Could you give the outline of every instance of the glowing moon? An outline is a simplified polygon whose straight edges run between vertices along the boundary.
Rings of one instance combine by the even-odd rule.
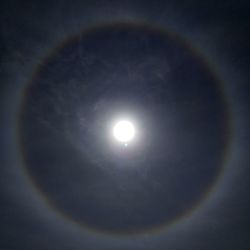
[[[113,134],[116,140],[117,140],[120,142],[125,143],[126,147],[127,145],[127,143],[133,139],[135,135],[135,129],[133,124],[129,121],[125,120],[120,120],[122,121],[117,122],[114,127],[113,130]]]

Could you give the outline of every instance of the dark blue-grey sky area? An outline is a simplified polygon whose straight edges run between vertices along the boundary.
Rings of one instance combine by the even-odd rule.
[[[114,249],[229,250],[250,248],[250,212],[249,125],[249,59],[250,5],[244,1],[117,1],[0,1],[0,84],[1,95],[0,234],[0,249]],[[124,117],[136,123],[136,139],[126,147],[114,141],[111,131],[114,121]]]

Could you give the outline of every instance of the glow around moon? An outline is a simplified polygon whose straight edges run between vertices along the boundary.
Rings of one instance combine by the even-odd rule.
[[[135,130],[134,126],[130,121],[126,120],[121,120],[116,123],[113,128],[113,135],[116,140],[120,142],[125,144],[125,145],[133,139],[135,135]]]

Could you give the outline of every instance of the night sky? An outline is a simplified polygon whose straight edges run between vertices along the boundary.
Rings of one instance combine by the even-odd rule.
[[[221,250],[250,249],[250,170],[249,95],[250,7],[247,1],[93,1],[0,1],[0,80],[1,99],[0,209],[0,249],[120,249]],[[114,140],[112,133],[113,123],[125,118],[133,122],[136,128],[135,140],[125,145]]]

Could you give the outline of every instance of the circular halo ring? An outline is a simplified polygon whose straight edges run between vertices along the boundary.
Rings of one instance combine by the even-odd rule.
[[[167,30],[164,28],[150,24],[138,22],[135,23],[131,22],[118,22],[114,23],[105,23],[88,28],[70,37],[54,48],[46,55],[42,58],[42,63],[38,63],[34,68],[30,80],[23,88],[20,94],[20,98],[18,108],[19,107],[15,131],[20,152],[20,156],[23,168],[23,173],[32,186],[34,193],[38,195],[46,204],[49,208],[58,214],[66,221],[77,225],[82,229],[88,230],[93,233],[108,236],[118,236],[122,237],[130,236],[132,232],[118,232],[102,231],[92,227],[88,227],[88,226],[78,222],[59,210],[40,188],[25,164],[25,159],[20,132],[20,123],[26,96],[31,86],[38,76],[43,66],[47,64],[48,61],[56,55],[56,53],[81,36],[93,32],[108,28],[118,28],[122,27],[133,28],[139,28],[142,30],[158,32],[174,40],[183,45],[188,50],[192,52],[193,56],[205,66],[207,70],[213,77],[218,86],[223,103],[224,102],[226,122],[225,141],[225,145],[223,153],[221,157],[219,170],[216,177],[208,189],[204,193],[201,199],[197,202],[189,209],[170,222],[162,224],[156,227],[149,229],[137,231],[135,235],[151,234],[155,234],[167,229],[188,217],[201,206],[206,199],[216,190],[217,185],[223,177],[225,170],[228,157],[230,151],[232,132],[230,107],[229,102],[224,90],[223,82],[213,65],[204,58],[200,51],[193,47],[191,43],[174,32]]]

